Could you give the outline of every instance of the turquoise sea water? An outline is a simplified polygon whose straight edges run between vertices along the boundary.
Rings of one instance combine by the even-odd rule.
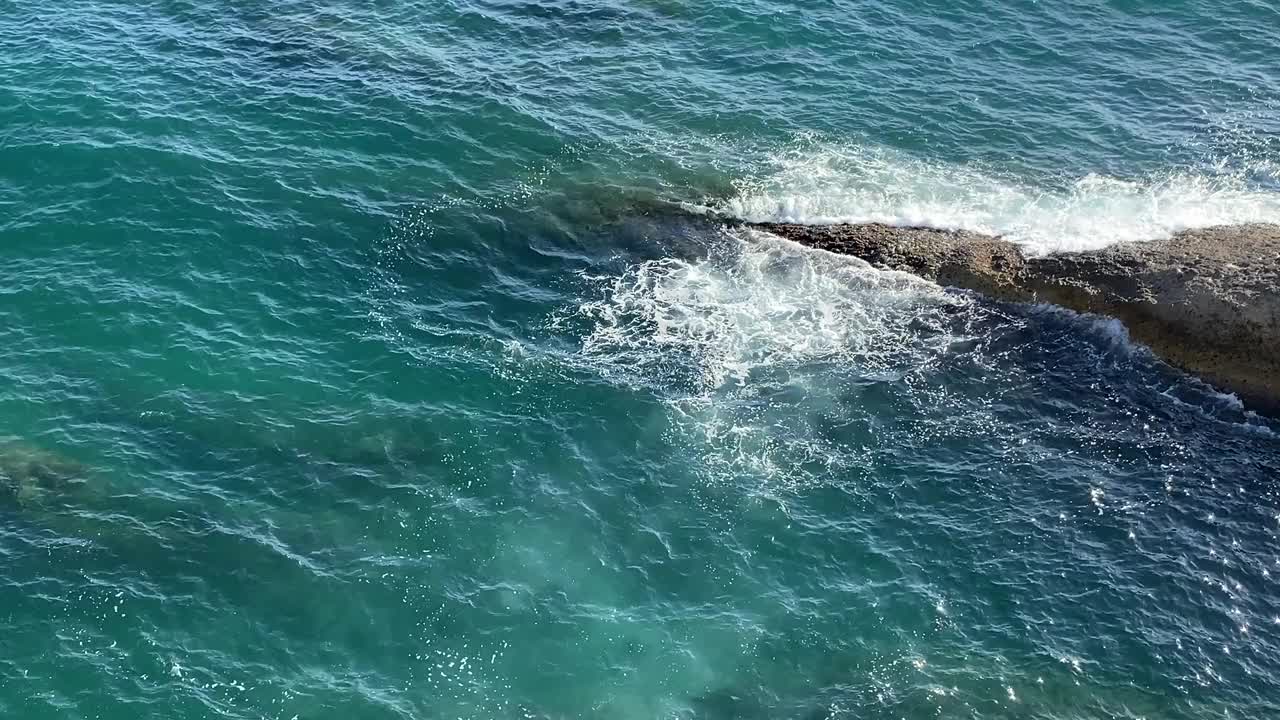
[[[1153,238],[1185,227],[1280,218],[1280,9],[1272,1],[1060,2],[497,0],[0,2],[0,718],[453,719],[1280,718],[1280,425],[1160,363],[1110,323],[1048,308],[1000,305],[724,224],[718,218],[891,221],[1002,232],[1042,253]]]

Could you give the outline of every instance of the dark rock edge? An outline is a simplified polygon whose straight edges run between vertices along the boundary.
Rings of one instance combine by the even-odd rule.
[[[907,271],[940,284],[972,290],[999,300],[1053,304],[1083,313],[1106,315],[1123,321],[1132,339],[1147,346],[1167,362],[1237,396],[1250,408],[1280,417],[1280,225],[1248,224],[1182,231],[1167,239],[1111,245],[1103,250],[1030,256],[1014,243],[998,237],[967,232],[877,224],[817,225],[746,223],[750,227],[809,246],[861,258],[877,267]]]

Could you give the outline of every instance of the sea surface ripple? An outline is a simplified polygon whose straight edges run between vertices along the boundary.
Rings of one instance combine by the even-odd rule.
[[[577,0],[241,0],[0,0],[0,717],[39,720],[566,718],[725,720],[876,718],[1188,719],[1280,718],[1280,424],[1158,361],[1113,322],[1046,307],[999,304],[720,222],[724,219],[917,224],[1001,233],[1039,252],[1069,251],[1222,223],[1280,222],[1280,20],[1274,2],[1014,2]]]

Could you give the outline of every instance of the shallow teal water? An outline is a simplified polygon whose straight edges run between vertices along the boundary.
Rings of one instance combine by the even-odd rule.
[[[721,224],[717,218],[896,221],[1002,232],[1041,252],[1103,245],[1217,223],[1280,218],[1280,11],[1270,2],[1129,3],[685,2],[68,2],[56,7],[11,0],[0,4],[0,717],[31,718],[1062,718],[1264,718],[1280,716],[1280,426],[1153,359],[1110,323],[1045,308],[1000,305]]]

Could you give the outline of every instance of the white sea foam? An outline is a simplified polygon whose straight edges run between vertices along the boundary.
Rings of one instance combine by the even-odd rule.
[[[670,401],[676,442],[694,442],[702,456],[702,470],[708,479],[749,476],[768,479],[763,491],[825,479],[834,465],[849,469],[867,463],[858,450],[835,444],[812,427],[811,420],[839,402],[845,378],[894,378],[927,366],[958,338],[946,330],[948,313],[972,302],[905,273],[875,271],[859,260],[810,249],[768,234],[749,232],[725,235],[723,245],[698,260],[669,258],[638,263],[619,277],[600,280],[599,295],[562,320],[585,319],[589,326],[579,355],[595,370],[617,381],[655,388]]]
[[[668,258],[641,263],[603,284],[602,297],[582,304],[577,313],[590,319],[593,325],[582,349],[590,357],[611,360],[619,371],[630,374],[661,366],[679,372],[694,370],[696,392],[711,392],[746,382],[753,374],[826,360],[856,362],[868,369],[888,366],[914,343],[906,326],[936,307],[963,302],[935,285],[903,273],[875,271],[858,259],[808,249],[768,234],[748,231],[749,238],[727,234],[724,245],[698,261]],[[672,358],[681,358],[674,368]]]
[[[1250,222],[1280,222],[1280,193],[1255,188],[1238,173],[1176,173],[1139,181],[1088,175],[1060,188],[1046,189],[973,168],[922,160],[889,150],[850,146],[804,144],[773,154],[767,171],[741,186],[739,194],[714,209],[746,220],[823,224],[863,222],[969,230],[1008,237],[1035,252],[1086,250],[1118,242],[1157,239],[1184,229]],[[1254,168],[1262,174],[1280,176],[1278,169]]]

